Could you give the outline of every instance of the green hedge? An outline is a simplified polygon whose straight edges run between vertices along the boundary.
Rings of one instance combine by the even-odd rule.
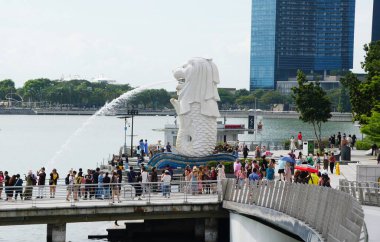
[[[372,144],[367,141],[357,141],[355,145],[357,150],[367,150],[371,149]]]

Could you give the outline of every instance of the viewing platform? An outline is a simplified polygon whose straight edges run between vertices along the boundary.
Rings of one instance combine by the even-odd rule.
[[[226,179],[221,182],[211,181],[203,181],[202,186],[202,193],[198,189],[198,182],[183,182],[175,181],[170,184],[170,197],[162,196],[161,183],[146,183],[146,192],[143,197],[141,193],[141,183],[111,184],[110,190],[115,185],[120,185],[120,200],[108,196],[109,192],[107,185],[102,187],[105,192],[95,200],[97,185],[90,190],[94,196],[88,195],[86,200],[82,197],[75,200],[75,196],[72,192],[66,201],[67,190],[77,191],[72,187],[58,184],[55,198],[33,198],[29,200],[8,201],[1,204],[0,209],[0,225],[41,224],[47,224],[47,241],[61,242],[65,240],[66,223],[101,221],[124,220],[141,220],[194,219],[204,221],[194,227],[194,233],[202,233],[202,241],[213,242],[218,241],[218,220],[229,218],[229,213],[236,213],[248,216],[257,223],[264,221],[305,241],[357,241],[361,240],[366,241],[366,230],[364,226],[364,214],[360,204],[356,199],[348,194],[338,190],[302,184],[288,183],[279,181],[273,182],[246,183],[241,187],[236,186],[235,179]],[[43,192],[47,195],[49,186],[45,186]]]

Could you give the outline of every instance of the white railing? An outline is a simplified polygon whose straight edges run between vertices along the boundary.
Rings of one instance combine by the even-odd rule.
[[[7,201],[0,203],[0,209],[12,209],[15,207],[19,208],[36,207],[73,206],[111,205],[126,204],[142,204],[189,203],[217,203],[221,202],[221,183],[216,181],[196,181],[192,182],[178,181],[171,181],[170,183],[154,182],[140,183],[142,182],[130,183],[91,184],[63,185],[59,184],[55,186],[48,185],[44,186],[3,187],[2,199],[6,198],[6,192],[13,195]],[[19,193],[16,200],[14,195],[19,189],[22,196],[21,200]]]
[[[317,231],[322,237],[328,241],[359,241],[363,230],[364,218],[364,214],[360,204],[350,195],[334,189],[310,185],[295,183],[282,182],[282,181],[246,183],[242,187],[236,186],[236,179],[228,179],[223,183],[224,193],[224,200],[244,204],[268,208],[285,214],[301,221]]]
[[[363,205],[380,206],[380,183],[376,182],[365,182],[349,181],[344,179],[340,179],[339,182],[339,190],[340,190],[347,193],[351,195],[355,198]]]

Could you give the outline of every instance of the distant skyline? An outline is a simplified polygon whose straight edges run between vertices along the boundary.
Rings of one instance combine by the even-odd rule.
[[[220,87],[249,88],[249,72],[251,5],[251,0],[230,1],[226,0],[191,1],[149,0],[140,1],[126,0],[103,1],[97,0],[87,0],[77,1],[73,0],[59,1],[38,0],[32,1],[22,0],[18,1],[0,0],[0,30],[2,34],[0,41],[0,80],[9,78],[15,81],[17,87],[21,87],[28,79],[40,78],[59,79],[63,76],[77,76],[89,80],[102,75],[122,83],[129,83],[134,87],[149,83],[174,80],[170,72],[193,56],[212,57],[219,68],[221,80]],[[373,0],[361,0],[356,2],[355,38],[354,49],[354,72],[363,72],[360,65],[364,55],[363,44],[370,42],[371,36]],[[158,87],[174,90],[174,83]]]

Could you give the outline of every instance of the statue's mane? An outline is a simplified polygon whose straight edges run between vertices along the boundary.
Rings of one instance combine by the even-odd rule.
[[[188,61],[189,68],[186,69],[185,76],[185,83],[182,89],[178,92],[179,97],[181,114],[184,114],[190,111],[190,104],[196,102],[201,104],[201,113],[204,115],[214,117],[218,117],[220,116],[218,108],[217,103],[220,99],[217,88],[217,84],[219,84],[219,75],[218,70],[215,64],[211,60],[202,58],[194,58]]]

